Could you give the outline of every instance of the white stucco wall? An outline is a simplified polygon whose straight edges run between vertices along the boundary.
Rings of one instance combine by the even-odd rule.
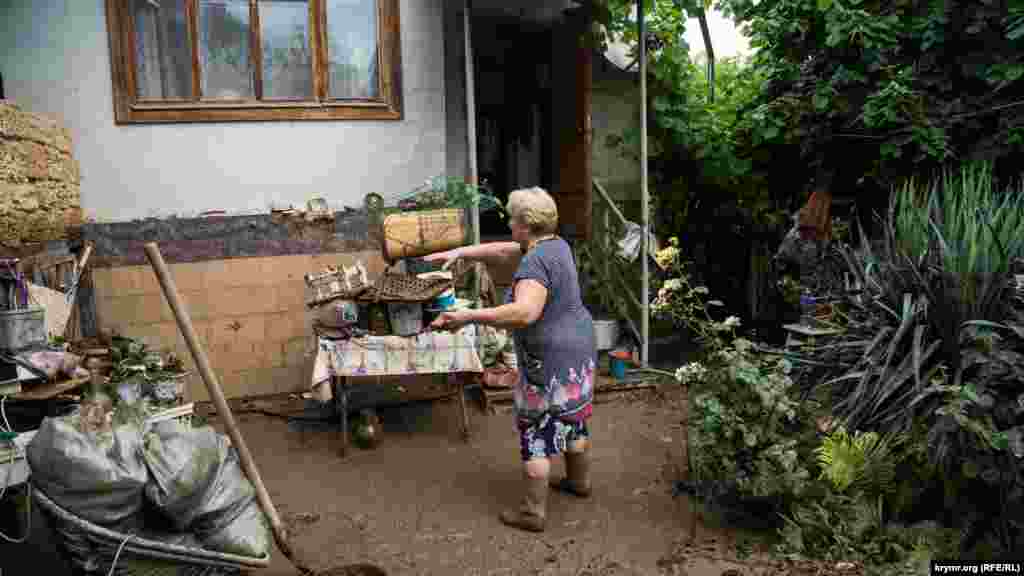
[[[75,154],[82,167],[81,201],[85,215],[101,221],[129,220],[146,216],[193,215],[218,208],[233,213],[266,212],[272,203],[302,205],[311,197],[321,195],[335,207],[362,205],[363,196],[372,191],[386,196],[407,192],[427,178],[444,173],[446,164],[446,123],[444,85],[443,0],[402,0],[400,5],[404,106],[404,121],[251,122],[116,126],[114,120],[104,0],[0,0],[0,65],[7,97],[29,111],[57,115],[73,133]]]

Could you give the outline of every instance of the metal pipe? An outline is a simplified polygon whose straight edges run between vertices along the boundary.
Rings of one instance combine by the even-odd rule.
[[[642,305],[641,328],[641,364],[646,368],[649,360],[649,219],[648,171],[647,115],[647,58],[646,25],[644,10],[644,0],[637,0],[638,12],[640,76],[641,110],[640,156],[641,162],[641,175],[640,173],[642,222],[643,233],[641,243],[642,273],[641,301]]]
[[[464,29],[466,105],[467,133],[468,147],[467,153],[470,184],[478,185],[477,134],[475,108],[475,84],[473,60],[471,25],[471,0],[464,0],[463,7]],[[480,219],[479,208],[477,204],[471,212],[471,222],[473,233],[473,244],[480,244]]]
[[[475,106],[475,85],[472,44],[471,21],[471,0],[464,0],[463,6],[465,59],[465,71],[467,131],[468,148],[467,152],[470,184],[479,185],[478,171],[477,140]],[[472,241],[475,246],[481,243],[479,201],[471,210]],[[481,288],[482,264],[474,263],[474,280],[472,286],[472,297],[475,302],[479,302]]]

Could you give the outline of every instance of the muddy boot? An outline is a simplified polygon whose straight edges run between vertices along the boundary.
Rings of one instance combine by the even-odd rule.
[[[564,457],[567,476],[560,479],[552,479],[550,487],[556,490],[574,495],[581,498],[588,498],[591,494],[589,450],[581,452],[565,452]]]
[[[543,532],[546,524],[546,507],[548,488],[546,478],[525,478],[526,492],[519,508],[507,510],[501,513],[500,519],[504,524],[532,532]]]

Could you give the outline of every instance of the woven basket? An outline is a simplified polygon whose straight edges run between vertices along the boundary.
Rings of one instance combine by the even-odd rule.
[[[467,240],[467,229],[464,210],[458,209],[438,209],[392,214],[385,217],[382,224],[384,240],[383,246],[385,259],[393,261],[403,258],[417,257],[454,248],[465,244]]]
[[[30,498],[39,505],[51,523],[60,546],[76,575],[107,575],[116,556],[118,561],[113,573],[118,576],[235,576],[246,570],[266,568],[270,562],[269,555],[259,558],[250,558],[160,542],[140,536],[127,539],[129,535],[98,526],[75,515],[56,504],[37,488],[31,487]]]
[[[426,280],[410,275],[385,273],[375,284],[361,293],[357,299],[366,302],[426,302],[437,298],[447,289],[452,288],[452,281],[445,279]]]

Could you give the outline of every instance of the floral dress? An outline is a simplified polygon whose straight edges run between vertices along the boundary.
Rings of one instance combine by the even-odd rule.
[[[527,279],[537,281],[547,289],[547,297],[542,314],[536,322],[513,333],[520,375],[519,381],[514,390],[514,401],[523,460],[547,457],[564,452],[568,443],[588,436],[586,421],[591,416],[596,358],[596,347],[592,315],[583,304],[575,263],[568,243],[559,237],[539,242],[524,256],[514,276],[514,282]],[[514,285],[505,296],[510,303],[514,297]]]

